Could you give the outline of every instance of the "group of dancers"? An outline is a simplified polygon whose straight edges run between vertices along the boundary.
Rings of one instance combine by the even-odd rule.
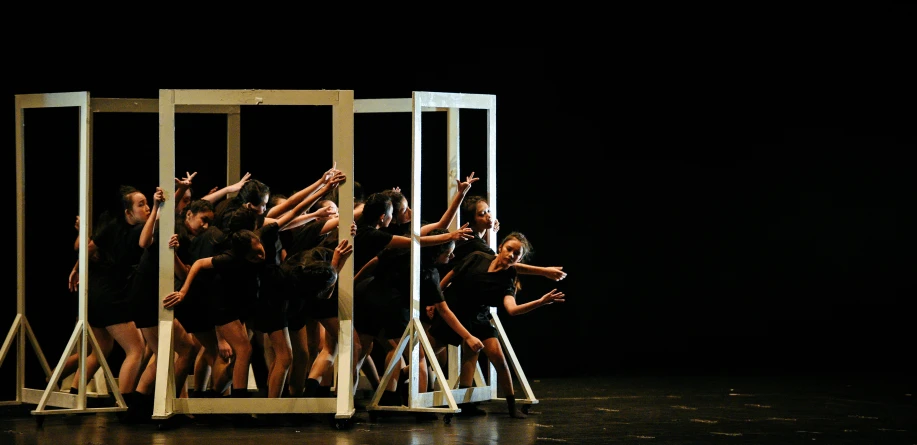
[[[159,291],[159,221],[166,194],[157,186],[150,203],[145,194],[130,185],[118,188],[118,208],[101,213],[88,240],[88,323],[102,351],[92,350],[86,360],[87,376],[99,369],[98,353],[108,357],[116,341],[125,352],[118,376],[118,389],[129,408],[118,416],[126,424],[151,420],[159,331],[159,305],[174,312],[172,328],[176,397],[250,397],[249,369],[262,369],[257,389],[265,397],[331,397],[338,340],[338,275],[348,260],[353,261],[354,382],[364,375],[375,390],[381,382],[371,351],[377,344],[385,350],[385,370],[394,360],[400,377],[388,380],[379,405],[408,405],[405,392],[408,369],[403,356],[396,356],[398,342],[411,322],[411,208],[398,187],[363,195],[362,186],[354,181],[354,220],[348,223],[352,240],[339,238],[338,187],[350,180],[335,165],[306,187],[287,195],[272,193],[268,185],[247,173],[237,182],[195,199],[192,188],[193,172],[175,180],[175,230],[167,241],[174,258],[174,291],[162,296]],[[439,221],[422,224],[419,236],[421,322],[439,361],[447,345],[462,346],[459,387],[471,387],[481,352],[493,366],[511,418],[527,417],[517,405],[509,365],[489,316],[493,306],[515,316],[566,299],[557,288],[536,299],[517,303],[520,274],[540,275],[557,282],[567,277],[561,266],[534,266],[524,262],[534,251],[525,234],[515,231],[502,237],[495,252],[490,246],[500,227],[483,195],[467,195],[476,179],[473,173],[457,183],[455,195]],[[421,391],[434,390],[427,359],[421,347],[418,382]],[[67,359],[62,376],[74,374],[71,392],[77,394],[79,355]],[[460,403],[460,417],[487,414],[474,403]],[[78,290],[79,260],[70,273],[69,289]],[[456,230],[448,230],[458,215],[463,225]]]

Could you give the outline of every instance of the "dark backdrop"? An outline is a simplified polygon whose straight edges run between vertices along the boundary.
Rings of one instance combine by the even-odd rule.
[[[241,66],[229,55],[200,54],[163,69],[151,63],[96,56],[82,69],[39,80],[30,68],[7,84],[7,186],[15,187],[13,115],[14,94],[89,91],[92,97],[157,98],[159,89],[353,89],[357,99],[410,97],[413,90],[497,95],[497,213],[503,234],[518,230],[529,236],[535,247],[534,264],[563,266],[570,276],[558,284],[539,277],[524,277],[520,300],[535,299],[555,286],[568,294],[568,301],[502,320],[529,378],[617,373],[700,373],[911,372],[906,352],[912,344],[914,190],[911,156],[915,148],[913,90],[903,55],[891,49],[830,46],[706,45],[667,41],[658,45],[569,48],[492,48],[419,56],[405,52],[380,54],[264,57],[257,66]],[[77,304],[64,285],[76,255],[72,248],[78,201],[76,111],[36,110],[27,112],[27,314],[48,360],[55,365],[73,328]],[[330,107],[245,107],[242,112],[242,168],[285,195],[312,182],[331,162]],[[98,212],[120,183],[135,185],[150,196],[158,178],[158,118],[154,115],[95,115],[94,201]],[[370,192],[398,185],[410,192],[410,116],[406,115],[358,115],[355,119],[356,178]],[[225,118],[179,114],[176,123],[177,175],[196,170],[195,195],[225,184]],[[437,219],[445,207],[445,115],[424,114],[423,219]],[[470,193],[485,193],[484,113],[467,109],[461,114],[462,177],[473,171],[481,178]],[[15,249],[9,249],[6,264],[7,297],[0,308],[0,323],[11,323],[15,315]],[[3,364],[2,379],[12,384],[13,349]]]

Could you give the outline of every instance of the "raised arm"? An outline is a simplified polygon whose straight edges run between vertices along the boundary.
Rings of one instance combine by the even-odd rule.
[[[140,234],[139,245],[142,248],[148,248],[153,242],[153,237],[155,226],[158,220],[161,206],[164,201],[164,194],[161,187],[156,187],[156,190],[153,195],[154,201],[150,215],[145,222]]]
[[[175,188],[176,186],[175,197],[176,201],[180,200],[191,186],[192,184],[193,177],[196,176],[197,172],[191,173],[186,172],[186,176],[181,179],[175,178]]]
[[[320,218],[333,218],[339,214],[332,210],[331,206],[324,206],[311,213],[301,214],[292,218],[287,224],[281,227],[281,230],[289,230],[303,225],[313,220]],[[291,214],[296,215],[296,213],[291,211]],[[336,228],[336,222],[334,226]],[[326,233],[324,230],[322,233]]]
[[[314,202],[317,197],[324,194],[344,181],[346,177],[341,171],[336,169],[336,162],[333,167],[327,171],[317,180],[312,184],[305,188],[295,193],[282,203],[271,208],[265,216],[269,218],[277,218],[281,215],[288,212],[294,206],[308,198],[313,198],[311,202]],[[316,191],[321,191],[321,195],[316,195]]]
[[[446,243],[450,241],[460,241],[474,238],[473,231],[468,226],[468,222],[460,228],[452,232],[435,235],[425,235],[418,238],[421,247],[427,247]],[[386,247],[395,248],[410,248],[411,238],[406,236],[395,235]]]
[[[289,224],[294,218],[308,208],[329,189],[325,187],[325,191],[307,196],[293,207],[293,209],[282,213],[277,218],[265,217],[265,224],[269,222],[276,222],[282,228]],[[334,212],[327,206],[319,209],[313,213],[322,217],[331,215]],[[335,187],[340,183],[344,181],[344,176],[342,172],[332,176],[331,183]],[[292,199],[288,199],[287,201],[274,207],[286,207],[286,204]]]
[[[202,198],[213,203],[215,203],[226,197],[229,194],[238,192],[245,183],[249,181],[251,175],[248,171],[238,182],[227,186],[212,192]]]
[[[425,235],[434,229],[447,229],[450,224],[454,219],[466,195],[472,184],[481,178],[474,178],[474,171],[463,182],[458,180],[456,192],[450,204],[440,221],[422,226],[420,232],[421,235]]]

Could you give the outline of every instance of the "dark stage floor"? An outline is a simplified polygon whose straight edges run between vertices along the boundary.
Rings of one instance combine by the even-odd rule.
[[[114,414],[47,415],[40,428],[28,405],[0,407],[0,444],[187,444],[192,443],[263,444],[510,444],[555,443],[586,444],[625,443],[683,444],[704,443],[727,444],[917,444],[917,411],[912,393],[914,380],[884,376],[716,376],[627,376],[543,379],[530,381],[539,404],[530,406],[528,419],[509,419],[504,401],[492,401],[481,404],[489,415],[471,418],[455,417],[447,424],[440,420],[420,422],[410,415],[370,420],[367,411],[357,410],[351,429],[337,430],[329,424],[315,421],[299,425],[239,426],[218,415],[200,416],[173,430],[160,430],[158,425],[121,425]]]

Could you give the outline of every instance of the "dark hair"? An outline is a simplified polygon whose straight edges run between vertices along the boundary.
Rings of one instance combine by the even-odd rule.
[[[530,258],[534,253],[534,249],[532,245],[525,235],[520,232],[512,232],[505,236],[498,247],[498,251],[502,246],[505,242],[511,239],[515,239],[521,243],[523,248],[523,253],[520,258],[520,262],[524,262]]]
[[[133,202],[131,195],[141,192],[133,186],[121,185],[118,189],[118,194],[115,200],[108,203],[103,210],[94,224],[93,235],[98,235],[107,225],[121,223],[126,225],[125,210],[132,210]]]
[[[263,204],[263,198],[270,195],[270,189],[267,185],[256,179],[252,179],[242,185],[236,198],[238,200],[243,203],[249,203],[260,208]]]
[[[421,264],[434,264],[437,258],[444,253],[454,248],[455,243],[452,239],[446,243],[429,246],[421,247],[420,256]],[[432,230],[427,234],[430,236],[450,233],[449,230],[438,228]]]
[[[302,298],[327,298],[331,296],[331,291],[337,280],[338,276],[337,271],[331,264],[331,260],[334,250],[322,247],[315,247],[297,253],[287,258],[282,266],[286,272],[295,297]]]
[[[477,211],[477,206],[478,202],[482,201],[489,204],[489,203],[486,197],[481,195],[471,195],[464,198],[460,208],[459,221],[462,224],[468,223],[470,224],[474,222]]]
[[[281,201],[285,201],[288,197],[287,195],[281,194],[272,194],[270,197],[267,207],[267,210],[269,210],[279,204],[280,204]]]
[[[393,212],[396,214],[400,213],[402,209],[402,204],[406,197],[401,192],[394,190],[388,189],[390,190],[384,190],[379,193],[389,196],[392,202]]]
[[[185,208],[183,213],[191,212],[192,215],[195,215],[201,212],[214,211],[214,206],[210,201],[203,199],[197,199],[189,203]]]
[[[226,223],[226,228],[229,233],[233,233],[244,230],[252,231],[257,229],[258,221],[260,216],[254,209],[247,207],[239,207],[231,212]]]
[[[233,253],[242,256],[246,255],[252,249],[251,245],[252,239],[258,239],[258,235],[252,231],[243,229],[232,233],[231,240],[231,246]]]
[[[369,196],[364,204],[363,211],[358,224],[360,226],[374,226],[378,223],[379,217],[386,214],[389,208],[392,208],[392,201],[390,197],[382,193],[377,193],[370,194]]]

